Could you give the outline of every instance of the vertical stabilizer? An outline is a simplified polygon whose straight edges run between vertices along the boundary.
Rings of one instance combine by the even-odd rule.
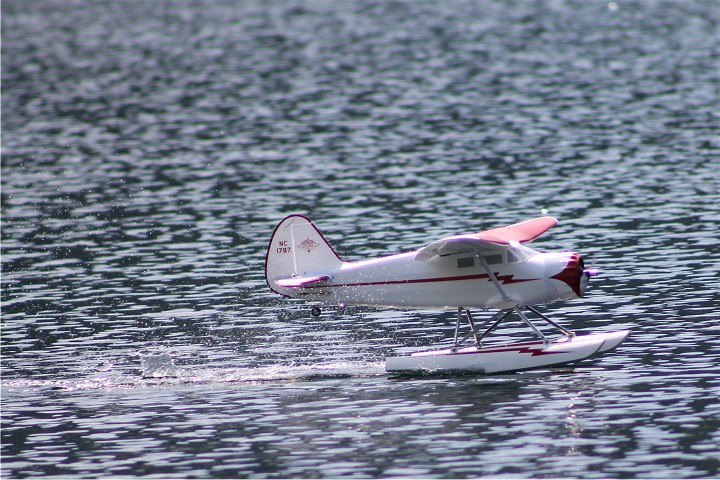
[[[289,279],[294,277],[327,276],[340,269],[343,262],[311,221],[304,216],[295,214],[284,218],[277,226],[271,238],[266,256],[265,270],[268,286],[277,293],[287,294],[287,289],[277,285],[276,281]]]

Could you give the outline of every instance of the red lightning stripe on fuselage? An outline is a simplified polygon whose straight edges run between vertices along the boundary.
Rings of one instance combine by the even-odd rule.
[[[491,280],[488,274],[476,274],[469,275],[445,277],[427,278],[383,281],[369,282],[347,283],[324,285],[311,285],[292,287],[293,288],[319,288],[342,287],[374,286],[385,285],[397,285],[423,283],[444,282],[483,279]],[[520,283],[525,282],[538,280],[540,279],[515,279],[513,275],[496,275],[497,279],[504,284]]]

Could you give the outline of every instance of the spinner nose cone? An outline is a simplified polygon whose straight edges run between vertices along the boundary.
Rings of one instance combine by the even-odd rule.
[[[594,268],[585,268],[584,261],[581,255],[575,252],[567,252],[567,263],[561,272],[550,278],[561,281],[570,287],[577,297],[583,297],[589,282],[590,277],[598,275],[598,270]]]
[[[588,285],[589,285],[589,281],[590,277],[597,276],[599,273],[598,269],[592,267],[588,268],[584,268],[584,263],[581,257],[580,262],[581,260],[582,271],[580,277],[580,288],[581,296],[584,296],[585,291]]]

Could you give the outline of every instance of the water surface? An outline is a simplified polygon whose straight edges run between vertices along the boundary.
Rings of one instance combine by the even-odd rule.
[[[720,460],[720,328],[717,315],[720,264],[719,9],[717,2],[433,1],[403,2],[246,1],[113,2],[76,0],[2,3],[2,475],[7,478],[125,476],[190,478],[299,477],[475,477],[680,478],[717,477]],[[289,212],[309,215],[345,259],[354,260],[414,249],[443,236],[499,226],[538,215],[545,210],[561,222],[533,245],[540,250],[575,249],[600,269],[584,299],[547,306],[550,316],[580,333],[630,328],[632,337],[614,353],[574,367],[513,375],[406,378],[385,375],[383,357],[438,343],[452,334],[454,313],[353,308],[312,318],[307,305],[278,298],[264,284],[263,266],[266,244],[276,223]]]

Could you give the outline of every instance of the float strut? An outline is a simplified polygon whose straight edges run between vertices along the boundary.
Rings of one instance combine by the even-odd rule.
[[[506,317],[512,313],[512,310],[502,310],[496,314],[485,322],[481,328],[488,324],[488,323],[494,320],[496,321],[479,336],[480,341],[499,325]]]
[[[524,315],[519,308],[516,307],[513,309],[521,318],[545,343],[549,342],[549,341],[535,325]]]
[[[572,338],[575,336],[574,332],[568,330],[564,328],[540,312],[536,309],[530,306],[526,306],[526,308],[533,312],[551,325],[562,331],[565,334]]]
[[[458,345],[459,329],[460,327],[461,315],[463,308],[464,307],[458,307],[456,323],[454,336],[453,349],[456,349]]]
[[[475,326],[471,313],[469,309],[465,309],[466,314],[469,325],[477,347],[479,348],[480,346],[480,342],[478,337],[477,334]]]

